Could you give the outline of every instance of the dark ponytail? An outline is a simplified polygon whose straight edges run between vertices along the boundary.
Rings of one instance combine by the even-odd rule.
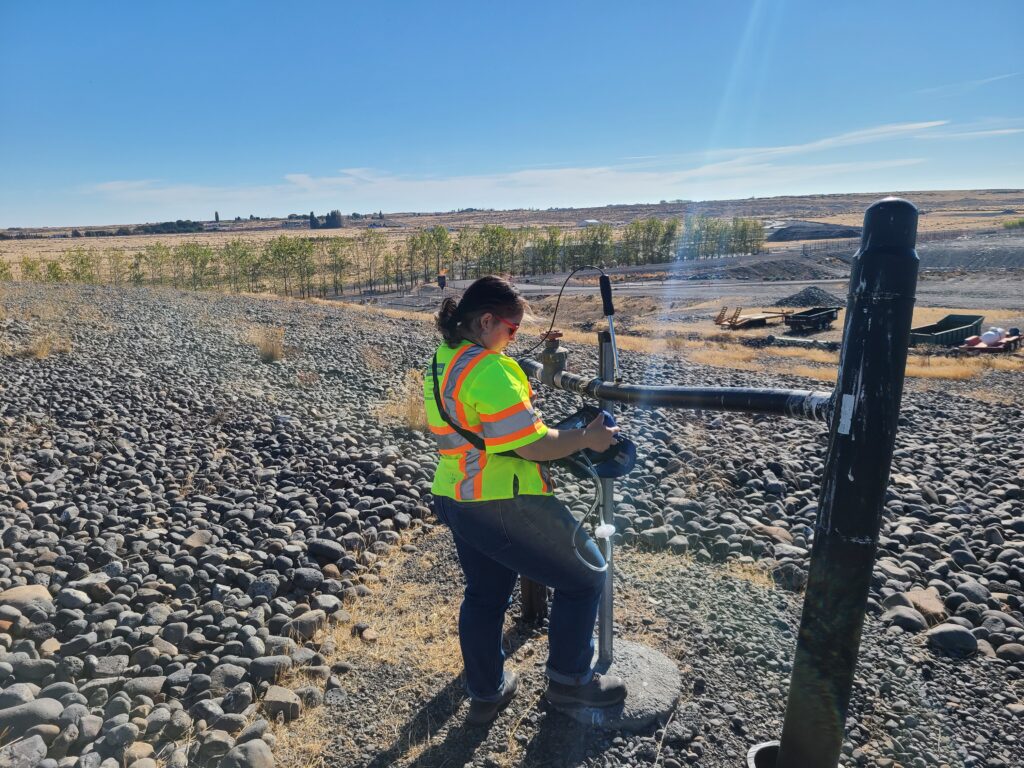
[[[459,323],[458,314],[458,303],[453,297],[447,297],[443,301],[436,320],[437,327],[448,344],[453,347],[459,343],[460,336],[458,328]]]
[[[527,304],[511,284],[503,279],[493,275],[480,278],[470,285],[463,294],[460,302],[450,297],[444,299],[436,319],[436,325],[448,345],[453,348],[466,338],[465,332],[475,332],[474,324],[480,316],[488,312],[504,316],[516,314],[527,309]]]

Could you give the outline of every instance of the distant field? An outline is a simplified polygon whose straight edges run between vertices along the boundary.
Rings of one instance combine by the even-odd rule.
[[[120,249],[130,253],[143,250],[146,246],[156,243],[162,243],[172,247],[184,242],[199,242],[218,249],[229,241],[240,237],[257,244],[261,244],[282,235],[330,237],[354,237],[361,230],[353,229],[329,230],[289,229],[265,229],[241,228],[233,231],[154,235],[135,235],[118,237],[60,238],[14,240],[0,241],[0,258],[5,258],[9,261],[19,261],[24,255],[49,261],[58,258],[66,249],[80,247],[96,251],[104,251],[108,249]],[[397,230],[396,234],[404,236],[407,230]]]
[[[750,217],[766,220],[797,219],[860,226],[867,206],[890,193],[913,201],[922,210],[919,233],[993,229],[1024,214],[1024,190],[973,190],[969,191],[928,191],[762,198],[726,201],[674,202],[569,209],[444,212],[426,213],[386,213],[386,221],[399,226],[381,229],[390,239],[401,238],[410,232],[439,225],[457,229],[499,224],[507,227],[546,226],[576,228],[582,220],[595,219],[618,226],[647,217],[665,218],[701,214],[719,218]],[[117,247],[128,251],[140,250],[150,243],[161,242],[170,245],[194,240],[216,247],[238,236],[260,243],[279,235],[353,237],[372,220],[346,221],[346,229],[312,231],[304,227],[285,227],[286,219],[269,219],[258,221],[220,221],[225,231],[190,234],[0,241],[0,258],[17,261],[24,255],[50,260],[72,245],[98,250]],[[49,235],[70,234],[71,227],[28,229],[24,231]],[[131,225],[101,222],[91,226],[79,226],[80,230]],[[771,250],[799,245],[791,242],[765,244]]]
[[[927,211],[919,220],[919,232],[944,232],[954,230],[965,230],[969,231],[995,228],[1003,226],[1004,222],[1010,221],[1020,216],[1005,213],[1006,210],[1015,210],[1019,215],[1021,208],[994,208],[990,210],[956,209]],[[849,213],[818,218],[814,220],[831,224],[861,226],[863,214]]]

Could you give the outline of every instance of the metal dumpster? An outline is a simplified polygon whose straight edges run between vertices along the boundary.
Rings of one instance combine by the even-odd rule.
[[[970,336],[978,335],[985,317],[978,315],[949,314],[936,323],[911,329],[910,338],[910,346],[924,345],[957,346]]]

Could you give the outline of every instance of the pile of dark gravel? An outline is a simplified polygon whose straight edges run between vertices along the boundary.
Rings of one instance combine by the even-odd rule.
[[[766,240],[770,242],[789,242],[794,241],[861,237],[862,227],[848,226],[806,221],[793,221],[767,235]]]
[[[380,562],[424,526],[435,455],[429,436],[379,423],[373,407],[429,358],[433,334],[417,322],[301,303],[130,289],[7,287],[1,340],[18,347],[42,331],[70,339],[73,352],[44,359],[0,358],[0,724],[11,724],[0,761],[43,766],[246,766],[271,765],[274,742],[266,718],[291,718],[342,687],[329,646],[312,640],[319,627],[349,620],[346,605],[372,589]],[[1018,739],[1024,664],[1024,447],[1020,408],[966,407],[947,393],[906,393],[873,583],[861,681],[847,728],[850,765],[1020,765],[1024,759]],[[791,652],[799,590],[806,575],[826,440],[822,424],[727,414],[632,410],[620,422],[640,447],[641,465],[617,490],[620,545],[689,559],[710,582],[723,564],[766,562],[778,587],[748,600],[739,587],[727,594],[680,579],[647,584],[667,627],[663,637],[697,654],[688,664],[705,682],[673,720],[708,736],[666,735],[675,762],[730,766],[745,743],[774,735]],[[623,377],[648,383],[765,386],[764,375],[707,368],[676,360],[623,353]],[[603,740],[579,764],[630,765],[647,760],[654,734]],[[264,365],[246,338],[250,326],[283,327],[289,349],[284,361]],[[559,493],[578,511],[589,506],[589,488],[569,483]],[[285,670],[301,666],[312,683],[293,691],[276,684]],[[576,408],[572,399],[553,392],[542,405],[551,418]],[[594,370],[593,353],[576,348],[573,369]],[[778,386],[807,385],[779,376]]]
[[[794,294],[783,298],[775,302],[772,306],[787,307],[813,307],[817,306],[830,307],[845,306],[845,300],[837,297],[824,290],[814,286],[810,286]]]

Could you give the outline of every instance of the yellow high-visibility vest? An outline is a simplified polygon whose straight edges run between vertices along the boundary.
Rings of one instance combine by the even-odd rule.
[[[484,443],[485,451],[476,449],[441,417],[435,402],[432,376],[429,367],[424,376],[424,401],[430,429],[437,442],[440,456],[431,491],[435,495],[466,501],[506,499],[519,495],[551,495],[552,482],[546,466],[511,455],[498,455],[540,440],[549,430],[531,404],[533,393],[526,375],[516,361],[501,353],[493,352],[465,340],[455,350],[443,342],[437,350],[437,374],[442,402],[449,418],[463,429],[480,437]]]

